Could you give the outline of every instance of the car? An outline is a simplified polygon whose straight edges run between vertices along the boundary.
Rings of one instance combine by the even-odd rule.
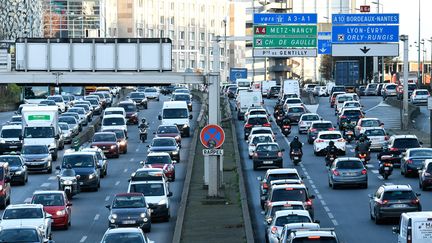
[[[430,95],[428,90],[426,89],[418,89],[414,90],[411,96],[411,103],[416,104],[427,103],[428,98]]]
[[[11,227],[19,225],[22,226],[34,226],[41,230],[43,237],[47,239],[51,239],[51,233],[52,215],[44,211],[43,205],[39,204],[14,204],[6,207],[1,218],[0,225],[1,228],[7,227]]]
[[[393,233],[397,235],[398,242],[405,242],[424,243],[428,243],[430,240],[430,236],[428,230],[427,230],[432,220],[432,211],[425,211],[423,212],[416,212],[402,213],[401,216],[400,223],[392,228]]]
[[[118,115],[122,115],[125,119],[126,117],[126,112],[124,108],[122,107],[108,107],[108,108],[104,110],[103,116],[115,114]]]
[[[376,224],[380,224],[384,218],[399,218],[402,213],[422,211],[422,207],[419,198],[420,194],[414,192],[410,185],[394,184],[384,184],[379,187],[374,194],[369,194],[369,204],[370,218],[375,221]]]
[[[22,116],[20,115],[13,115],[10,120],[11,123],[21,123],[22,125]]]
[[[327,94],[327,87],[325,86],[316,86],[314,89],[313,94],[316,96],[326,96]]]
[[[34,243],[54,243],[54,241],[46,239],[40,229],[36,226],[28,226],[16,225],[18,226],[14,226],[2,227],[2,228],[0,232],[0,242],[4,242],[15,243],[19,242]]]
[[[153,139],[149,145],[147,145],[148,149],[148,153],[153,152],[164,152],[168,153],[171,157],[172,160],[176,160],[178,164],[180,161],[180,147],[177,143],[175,139],[176,138],[168,137],[160,137],[158,138],[153,138]]]
[[[382,89],[382,93],[383,99],[386,99],[388,97],[393,97],[397,95],[397,85],[392,83],[388,83],[384,85]]]
[[[105,95],[99,92],[92,92],[87,96],[86,97],[96,98],[97,97],[100,99],[98,100],[104,110],[108,105],[108,101],[105,96]]]
[[[150,232],[151,228],[151,212],[143,194],[141,193],[121,193],[114,195],[111,205],[105,205],[110,211],[108,219],[108,228],[131,227],[138,227],[145,232]]]
[[[185,101],[187,104],[187,106],[190,113],[192,110],[192,103],[191,96],[187,93],[173,93],[171,99],[171,101]]]
[[[340,154],[345,155],[346,153],[346,142],[342,135],[340,131],[322,131],[318,133],[317,137],[314,141],[313,144],[314,154],[317,155],[325,153],[325,150],[327,146],[328,146],[330,141],[333,141]]]
[[[299,98],[288,98],[284,100],[283,107],[283,109],[286,113],[288,109],[288,108],[292,106],[302,106],[304,105],[301,99]]]
[[[320,121],[316,121],[312,122],[312,123],[307,131],[307,140],[309,144],[312,144],[317,137],[318,133],[322,131],[334,131],[335,129],[331,121],[326,121],[322,120]]]
[[[141,165],[145,168],[162,168],[165,175],[169,180],[170,181],[175,181],[175,167],[176,161],[172,160],[170,155],[168,153],[162,152],[153,152],[149,153],[144,161],[141,161]]]
[[[408,98],[409,100],[412,96],[413,92],[417,89],[417,85],[414,83],[408,83]],[[397,99],[401,100],[403,99],[404,89],[403,84],[399,84],[401,85],[398,85],[396,89],[397,89]]]
[[[52,174],[52,157],[47,146],[45,145],[23,145],[22,149],[21,154],[24,159],[25,164],[27,167],[29,171],[45,171],[50,174],[51,172]]]
[[[305,113],[301,115],[298,122],[298,130],[299,134],[303,133],[307,133],[308,129],[309,129],[313,122],[320,121],[321,119],[321,118],[318,114],[314,113]]]
[[[154,133],[156,138],[166,137],[170,137],[175,139],[179,146],[181,146],[181,139],[182,141],[181,133],[176,125],[159,125],[157,129],[155,133]]]
[[[83,108],[85,111],[86,117],[88,121],[88,122],[92,121],[92,120],[93,113],[91,105],[82,103],[77,103],[72,107],[75,108]]]
[[[361,108],[345,108],[340,114],[338,117],[338,119],[337,123],[339,126],[339,130],[343,130],[344,125],[347,121],[349,118],[352,125],[353,125],[357,124],[358,120],[364,117],[365,115]]]
[[[360,159],[353,157],[343,157],[335,159],[328,170],[328,183],[329,187],[335,189],[340,186],[353,185],[357,185],[363,188],[368,188],[368,179],[367,170],[363,163]]]
[[[385,125],[377,118],[362,118],[360,119],[359,119],[354,129],[354,133],[357,138],[360,134],[363,128],[368,127],[382,127]]]
[[[99,98],[98,96],[95,96],[91,97],[85,97],[85,100],[89,102],[93,108],[93,114],[98,115],[100,115],[101,114],[103,109],[101,104],[97,98]]]
[[[366,87],[364,91],[364,95],[367,96],[371,96],[376,95],[376,89],[378,85],[377,83],[369,83]]]
[[[51,95],[53,96],[49,96],[48,95],[47,100],[53,100],[56,104],[58,107],[59,111],[63,113],[64,112],[67,110],[66,107],[63,97],[60,95]]]
[[[159,181],[164,183],[168,183],[168,179],[163,172],[163,169],[159,168],[139,168],[134,172],[132,173],[130,177],[129,182],[136,181]]]
[[[152,211],[152,219],[161,218],[166,221],[169,221],[171,215],[170,212],[170,197],[172,196],[172,192],[169,191],[168,185],[165,181],[153,180],[131,180],[128,187],[128,193],[135,192],[144,193],[145,199],[149,206]]]
[[[0,156],[0,162],[4,163],[8,163],[9,168],[8,168],[10,175],[10,181],[13,182],[17,182],[21,184],[21,185],[25,185],[27,183],[28,179],[28,171],[23,158],[19,155],[9,154],[11,155],[4,155]]]
[[[167,85],[169,86],[164,86],[161,88],[161,92],[163,95],[167,95],[172,93],[175,89],[175,86],[173,85]],[[228,87],[232,87],[230,86],[227,87],[228,90]]]
[[[72,107],[68,109],[68,113],[69,112],[77,113],[79,115],[80,121],[84,126],[88,125],[89,120],[88,117],[86,110],[82,107]]]
[[[363,127],[360,133],[366,135],[370,142],[370,150],[373,151],[381,151],[383,147],[383,145],[387,142],[389,138],[384,128],[380,127]]]
[[[127,132],[127,123],[125,117],[122,115],[116,114],[112,114],[110,115],[105,115],[102,120],[101,125],[101,131],[103,131],[109,129],[120,129],[125,130],[126,134]]]
[[[280,93],[281,87],[282,86],[273,86],[271,87],[270,88],[268,94],[267,92],[267,97],[268,99],[276,97],[278,97]]]
[[[291,124],[296,124],[298,123],[301,116],[307,112],[304,106],[300,105],[292,105],[294,106],[290,106],[287,108],[285,117],[287,117],[290,121]]]
[[[335,103],[335,114],[339,113],[341,109],[346,101],[358,101],[358,97],[356,94],[346,93],[344,94],[340,94],[336,96]]]
[[[303,88],[304,92],[313,92],[314,88],[318,85],[316,84],[305,84]]]
[[[334,229],[306,229],[304,230],[295,230],[291,231],[284,242],[285,243],[298,243],[296,242],[309,243],[323,242],[330,243],[339,243],[339,241]]]
[[[382,96],[383,94],[382,90],[383,92],[384,83],[378,83],[375,91],[375,95],[378,96]]]
[[[45,191],[34,191],[30,204],[38,204],[43,205],[44,211],[52,216],[52,227],[60,227],[66,229],[68,229],[71,224],[72,208],[71,210],[72,203],[70,203],[64,191]]]
[[[227,90],[227,95],[229,99],[234,99],[237,92],[238,87],[236,86],[230,86]]]
[[[366,86],[363,85],[356,88],[356,94],[359,96],[365,96],[365,94]]]
[[[119,158],[120,154],[120,147],[118,143],[116,134],[113,132],[98,132],[94,134],[90,147],[96,147],[102,149],[102,150],[106,156],[112,157]]]
[[[91,148],[85,148],[80,150],[80,151],[85,152],[91,152],[95,153],[97,159],[100,167],[100,177],[103,178],[106,176],[107,176],[108,166],[108,161],[102,149],[93,147]]]
[[[259,143],[269,143],[274,142],[273,136],[270,134],[258,134],[251,136],[251,137],[248,142],[248,151],[249,159],[252,159],[256,146]]]
[[[425,159],[423,163],[422,169],[418,171],[419,175],[419,188],[423,190],[424,191],[432,187],[432,159]]]
[[[22,139],[20,139],[20,138],[22,134],[22,125],[3,125],[0,132],[0,154],[4,154],[6,153],[20,151],[22,147]]]
[[[95,110],[93,106],[90,101],[86,100],[78,100],[77,102],[76,100],[74,107],[82,107],[87,110],[86,111],[86,112],[90,112],[92,117],[95,113],[96,115]]]
[[[254,152],[252,156],[253,162],[253,169],[256,170],[260,167],[265,166],[275,166],[281,168],[283,167],[283,153],[284,149],[281,149],[278,144],[279,143],[272,142],[270,143],[258,143],[255,148]]]
[[[105,232],[100,243],[124,242],[145,243],[151,243],[151,242],[141,229],[134,227],[129,227],[125,228],[114,228],[110,229],[110,228]]]
[[[406,150],[406,151],[401,159],[401,164],[400,169],[401,169],[400,173],[406,177],[411,176],[418,176],[418,171],[422,169],[424,165],[424,161],[427,159],[432,159],[432,148],[411,148]]]
[[[138,115],[138,111],[139,111],[136,105],[133,101],[121,101],[118,105],[118,107],[121,107],[125,109],[126,115],[127,124],[138,124],[139,122]]]
[[[288,241],[288,237],[290,236],[291,232],[303,231],[310,230],[316,230],[320,229],[320,225],[317,223],[291,223],[284,225],[284,226],[278,238],[279,240],[279,242],[283,242],[283,243]],[[312,239],[314,238],[307,239],[311,241],[312,242],[317,240]]]
[[[8,163],[6,162],[0,162],[0,208],[4,209],[4,208],[10,204],[11,192],[11,187],[10,183],[11,181],[10,168]]]
[[[81,132],[82,130],[82,126],[81,126],[76,118],[72,116],[62,116],[58,118],[58,122],[67,123],[70,129],[73,130],[78,130],[78,132]]]
[[[259,127],[253,127],[247,139],[247,142],[249,142],[252,137],[253,136],[259,134],[268,134],[272,136],[275,141],[275,137],[276,133],[274,133],[271,127],[263,127],[257,126]]]
[[[117,142],[117,143],[119,147],[120,153],[126,154],[128,149],[128,143],[126,135],[124,130],[120,129],[108,129],[104,131],[107,132],[112,132],[116,134]]]
[[[358,101],[345,101],[340,108],[336,111],[335,110],[335,115],[339,114],[340,113],[345,109],[354,108],[360,108],[360,109],[364,107],[360,104],[360,102]]]
[[[247,112],[246,112],[244,116],[245,116],[245,120],[247,120],[247,117],[250,115],[267,115],[268,117],[267,110],[261,107],[250,107]]]
[[[277,211],[290,210],[306,210],[304,206],[303,202],[299,201],[282,201],[278,202],[274,202],[265,209],[268,210],[264,212],[264,218],[265,222],[270,222],[271,220],[274,216]]]
[[[60,131],[62,134],[64,139],[64,143],[67,144],[71,144],[73,139],[77,134],[78,136],[78,129],[74,129],[70,128],[68,124],[64,122],[60,122],[58,123],[60,130]]]
[[[277,104],[281,104],[283,105],[285,100],[289,98],[299,98],[297,94],[295,93],[280,93],[278,97]]]
[[[336,99],[337,96],[339,95],[346,94],[345,91],[342,91],[338,92],[332,92],[332,93],[329,97],[330,107],[333,108],[335,107]]]
[[[272,181],[279,180],[295,180],[302,181],[302,177],[298,173],[297,169],[291,168],[281,168],[279,169],[268,169],[264,177],[263,178],[259,177],[257,178],[260,182],[260,199],[261,207],[264,208],[264,204],[267,199],[268,194]]]
[[[285,210],[281,211],[277,211],[272,219],[267,222],[266,231],[266,242],[273,243],[279,243],[279,237],[281,233],[284,226],[288,224],[295,223],[312,223],[313,221],[308,211],[304,210]]]
[[[149,88],[145,88],[144,92],[146,97],[149,99],[156,99],[154,100],[159,101],[159,93],[157,89],[153,87],[147,87]]]
[[[100,94],[99,93],[103,95],[105,98],[107,105],[107,106],[111,106],[113,101],[113,95],[108,91],[97,91],[96,94]]]
[[[271,127],[268,116],[266,115],[249,115],[248,118],[245,123],[244,128],[244,139],[247,140],[253,127],[263,126],[264,127]]]
[[[149,108],[148,107],[148,101],[146,97],[144,92],[132,92],[129,94],[129,98],[136,103],[137,106],[141,106],[145,109]]]
[[[421,143],[415,135],[395,135],[391,136],[388,142],[389,146],[389,152],[390,150],[392,156],[395,158],[394,162],[394,166],[400,166],[400,161],[403,156],[403,154],[407,149],[412,148],[417,148],[421,147]]]
[[[330,95],[331,95],[336,92],[341,92],[345,93],[346,91],[346,90],[345,86],[341,85],[335,85],[331,88]]]
[[[83,152],[81,151],[75,152],[65,153],[62,160],[61,166],[57,166],[56,169],[59,170],[63,169],[69,166],[75,171],[76,175],[79,175],[78,181],[80,189],[90,189],[97,192],[100,187],[100,174],[101,174],[100,170],[101,168],[99,164],[95,152]]]

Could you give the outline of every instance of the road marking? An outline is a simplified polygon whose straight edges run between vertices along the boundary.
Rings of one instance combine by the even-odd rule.
[[[316,189],[314,189],[315,194],[319,194],[319,191]]]
[[[32,199],[33,198],[29,197],[25,199],[24,202],[26,204],[30,203]]]
[[[372,173],[378,174],[380,172],[377,170],[372,170],[371,169]]]
[[[83,236],[80,241],[81,243],[86,241],[87,237],[88,236]]]
[[[326,212],[330,212],[330,209],[326,206],[324,206],[324,208]]]
[[[327,214],[330,219],[334,219],[334,217],[332,213],[328,212]]]
[[[107,196],[105,199],[105,201],[108,201],[110,198],[110,196]]]
[[[95,221],[99,219],[100,215],[98,214],[96,214],[94,218]]]
[[[116,181],[115,186],[116,184],[116,186],[120,184],[120,181]]]
[[[334,219],[331,220],[334,225],[334,226],[338,226],[338,224],[336,220]]]
[[[384,180],[384,178],[380,175],[377,177],[382,180]]]
[[[321,194],[317,194],[318,199],[322,200],[322,198]]]
[[[50,185],[51,184],[47,182],[40,185],[42,186],[39,187],[49,187]]]
[[[310,179],[309,182],[311,185],[315,183]]]
[[[348,148],[353,148],[353,145],[349,144],[345,146]]]
[[[307,179],[310,180],[311,180],[311,177],[310,176],[306,176]]]
[[[135,159],[136,158],[133,158],[129,161],[133,162]]]
[[[122,171],[125,173],[129,170],[127,168]]]
[[[47,179],[50,180],[57,180],[57,176],[51,176]]]
[[[313,184],[311,184],[311,187],[314,189],[316,189],[316,186]]]
[[[321,203],[324,207],[326,204],[327,203],[323,200],[321,200]]]
[[[366,167],[369,168],[374,168],[375,166],[371,164],[366,164]]]
[[[138,148],[134,151],[138,152],[139,150],[139,148]]]

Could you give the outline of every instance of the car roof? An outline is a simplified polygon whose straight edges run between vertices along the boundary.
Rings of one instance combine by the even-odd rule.
[[[362,131],[373,130],[379,130],[377,129],[381,130],[385,130],[384,131],[386,130],[382,127],[362,127],[361,131],[362,129]]]
[[[148,153],[147,157],[156,156],[171,156],[166,152],[152,152]]]
[[[113,132],[109,132],[103,131],[105,132],[97,132],[93,135],[102,134],[114,134],[115,136],[115,133]]]
[[[81,150],[79,151],[86,152],[102,152],[102,149],[101,149],[97,147],[90,147],[88,148],[84,148]]]
[[[257,146],[270,145],[275,145],[279,147],[279,144],[275,142],[268,142],[264,143],[259,143],[255,146],[259,147]]]
[[[360,108],[346,107],[342,110],[345,111],[362,111],[362,109]]]
[[[255,138],[256,137],[268,137],[273,138],[271,134],[267,133],[262,133],[264,134],[252,134],[251,136],[251,140]]]
[[[106,111],[120,111],[118,110],[124,111],[124,108],[122,107],[109,107],[104,110]]]
[[[301,117],[306,116],[320,116],[316,113],[305,113],[301,115]]]
[[[275,201],[277,202],[273,202],[268,206],[270,207],[279,206],[288,205],[286,204],[291,205],[299,205],[303,206],[304,205],[302,201]]]
[[[56,190],[38,190],[34,192],[33,191],[33,195],[44,194],[60,194],[64,195],[64,191]]]
[[[412,191],[412,189],[410,185],[396,184],[398,185],[394,184],[387,183],[381,186],[386,190],[384,191],[396,191],[400,190],[407,191]]]
[[[130,100],[131,101],[126,100],[124,101],[119,102],[118,106],[119,105],[124,104],[136,104],[134,102]]]
[[[294,173],[298,174],[298,173],[297,169],[293,168],[282,168],[278,169],[268,169],[266,173],[269,174],[294,174]]]
[[[335,162],[339,162],[350,161],[356,161],[361,162],[361,160],[359,158],[355,157],[340,157],[336,159]]]
[[[115,197],[120,196],[144,196],[144,195],[143,193],[135,192],[131,192],[129,193],[118,193],[114,195]]]
[[[421,219],[428,218],[426,219],[432,218],[432,211],[421,211],[417,212],[413,212],[403,213],[402,216],[406,215],[405,216],[407,217],[412,218],[417,218]]]
[[[417,139],[417,136],[415,135],[393,135],[392,138],[395,139],[402,139],[406,138],[411,139]]]
[[[306,189],[306,186],[303,184],[277,184],[279,185],[274,185],[272,188],[272,190],[278,190],[287,188],[300,189]]]
[[[300,105],[291,105],[287,108],[289,109],[294,108],[300,108],[305,109],[304,106]]]
[[[432,148],[408,148],[406,152],[408,153],[414,151],[422,151],[426,150],[427,151],[431,151],[432,153]]]
[[[70,151],[72,152],[65,153],[64,156],[82,155],[94,155],[94,152],[86,151]]]
[[[121,227],[119,228],[108,228],[106,232],[104,233],[107,234],[124,233],[137,233],[142,234],[142,230],[136,227]]]
[[[320,131],[318,134],[318,136],[325,134],[337,134],[341,135],[341,132],[339,131]]]
[[[43,205],[39,204],[11,204],[7,206],[7,209],[11,209],[24,208],[38,208],[43,209]]]
[[[250,115],[249,114],[248,119],[251,118],[263,118],[261,117],[267,118],[267,115],[261,114],[253,114],[255,115]]]
[[[270,127],[261,127],[257,126],[259,127],[253,127],[251,131],[252,133],[252,131],[261,130],[268,130],[272,132],[273,132],[272,128]]]
[[[106,115],[102,118],[123,118],[124,120],[124,116],[120,114],[108,114],[110,115]]]
[[[327,123],[333,124],[331,123],[333,122],[326,120],[320,120],[318,121],[314,121],[313,120],[312,125],[314,124]]]
[[[1,130],[14,129],[22,129],[22,125],[14,124],[10,124],[12,125],[6,125],[2,126]]]
[[[310,213],[306,210],[278,210],[280,211],[276,211],[275,214],[274,218],[281,217],[281,216],[294,215],[299,215],[306,216],[310,218]]]
[[[291,235],[294,235],[294,238],[299,238],[313,236],[331,237],[335,237],[336,239],[336,235],[334,231],[335,230],[328,230],[321,228],[322,229],[312,230],[308,229],[304,230],[299,230],[291,231]]]

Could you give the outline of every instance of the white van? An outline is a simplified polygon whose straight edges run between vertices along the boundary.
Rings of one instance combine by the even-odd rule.
[[[165,101],[162,110],[161,114],[159,114],[158,119],[162,121],[162,125],[176,125],[180,131],[182,136],[186,137],[190,137],[190,125],[189,120],[192,119],[192,115],[189,114],[187,103],[184,101]]]
[[[127,127],[126,120],[124,116],[119,114],[112,114],[108,115],[105,115],[102,120],[101,129],[102,132],[108,130],[115,129],[119,129],[124,130],[127,134]]]
[[[402,214],[400,220],[400,225],[393,228],[393,233],[398,234],[398,243],[428,243],[432,242],[432,211],[425,211],[421,212],[411,212]]]

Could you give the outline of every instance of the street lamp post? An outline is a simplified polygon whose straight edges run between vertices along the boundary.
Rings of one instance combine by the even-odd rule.
[[[431,44],[431,60],[430,69],[429,67],[430,71],[430,81],[432,84],[432,38],[431,36],[429,40],[428,40]]]
[[[402,105],[403,110],[402,129],[406,130],[408,127],[408,99],[408,54],[409,50],[408,35],[401,35],[399,40],[403,41],[404,45],[404,53],[403,62],[404,60],[403,67],[403,107]]]
[[[418,13],[419,17],[418,22],[418,43],[421,43],[420,42],[421,30],[421,12],[420,8],[421,6],[421,2],[422,1],[418,0]],[[422,76],[420,74],[420,44],[419,45],[418,50],[418,68],[417,72],[418,82],[419,83],[423,84]]]
[[[378,76],[379,82],[383,82],[385,81],[384,72],[385,74],[385,69],[384,56],[382,56],[381,64],[381,69],[382,81],[381,78],[379,76],[379,65],[378,61],[379,57],[374,58],[374,72],[376,71],[378,72]],[[371,3],[377,5],[377,13],[380,13],[380,6],[381,8],[381,13],[384,13],[384,7],[382,3],[381,4],[379,0],[375,1],[377,2],[373,2]],[[376,68],[375,65],[375,61],[376,63]]]

